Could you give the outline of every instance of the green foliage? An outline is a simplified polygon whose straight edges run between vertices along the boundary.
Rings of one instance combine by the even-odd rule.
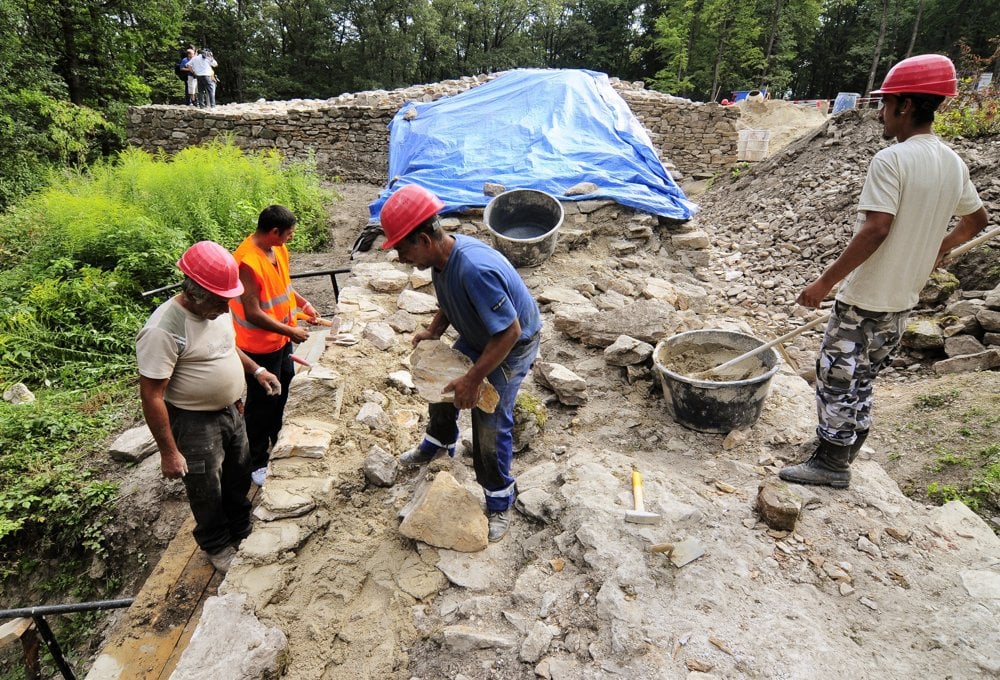
[[[959,137],[973,139],[1000,134],[1000,90],[992,88],[983,92],[973,92],[963,88],[959,95],[946,101],[936,114],[933,128],[935,133],[946,139],[953,139]]]
[[[56,99],[38,90],[0,91],[0,211],[46,182],[50,172],[67,166],[80,167],[97,158],[100,151],[100,139],[110,128],[98,112]]]
[[[0,252],[9,268],[0,274],[0,383],[20,381],[33,385],[89,386],[132,371],[133,339],[148,312],[137,293],[179,280],[175,263],[187,245],[202,239],[216,240],[232,250],[255,228],[258,212],[269,203],[283,203],[300,218],[293,247],[305,250],[322,246],[327,239],[326,204],[333,196],[321,188],[311,163],[283,164],[277,152],[249,155],[225,141],[187,149],[170,160],[131,149],[114,162],[96,164],[89,173],[67,173],[4,216],[0,214]]]
[[[953,389],[946,392],[940,393],[931,393],[920,395],[914,400],[914,404],[919,408],[926,409],[938,409],[953,403],[960,395],[960,390]]]
[[[0,401],[0,555],[0,581],[31,567],[37,559],[53,551],[65,551],[82,556],[104,555],[106,549],[103,528],[111,517],[111,504],[117,494],[117,485],[93,477],[86,460],[86,454],[119,427],[122,414],[121,401],[134,400],[132,384],[121,381],[95,388],[92,395],[82,391],[70,392],[40,391],[32,404],[14,405]]]

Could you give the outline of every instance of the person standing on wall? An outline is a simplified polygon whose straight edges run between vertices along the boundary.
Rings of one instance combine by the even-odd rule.
[[[817,359],[818,448],[806,462],[783,468],[778,475],[786,481],[846,488],[850,482],[850,467],[870,431],[874,379],[891,361],[891,354],[899,344],[909,311],[914,307],[929,274],[950,250],[973,237],[987,225],[987,213],[970,179],[968,167],[956,153],[931,132],[935,112],[946,97],[957,95],[956,73],[952,62],[942,55],[918,55],[899,62],[888,73],[880,89],[871,94],[883,95],[879,116],[885,139],[895,139],[897,143],[878,152],[871,161],[859,201],[856,233],[842,254],[797,297],[800,305],[816,308],[838,282],[842,281]],[[958,225],[948,232],[951,218],[959,215]]]
[[[275,394],[269,394],[254,380],[248,378],[245,411],[252,469],[252,481],[262,487],[268,473],[269,449],[276,441],[281,428],[290,383],[293,377],[292,344],[304,342],[309,336],[308,329],[295,325],[300,310],[309,323],[316,324],[317,314],[313,306],[292,288],[287,243],[294,237],[296,218],[289,209],[280,205],[270,205],[260,213],[256,231],[245,239],[234,253],[244,291],[230,302],[236,333],[236,345],[259,365],[278,376],[281,389]]]
[[[219,65],[209,49],[202,49],[195,57],[191,59],[188,65],[197,80],[197,105],[202,108],[215,106],[214,93],[215,89],[212,80],[214,76],[213,68]]]
[[[437,215],[444,205],[438,197],[418,185],[406,185],[391,195],[382,208],[380,221],[387,238],[381,248],[397,250],[400,262],[432,270],[432,280],[440,308],[429,325],[413,335],[413,346],[424,340],[438,340],[451,325],[460,333],[454,347],[475,362],[466,374],[446,385],[443,392],[454,392],[454,403],[429,404],[429,423],[421,444],[399,456],[401,463],[410,466],[424,465],[443,451],[453,455],[458,436],[457,418],[460,409],[472,409],[473,460],[477,481],[484,488],[491,542],[500,540],[508,531],[517,487],[512,472],[513,411],[518,390],[537,356],[542,322],[539,308],[517,271],[502,254],[477,239],[463,235],[449,235],[444,232]],[[499,402],[493,414],[475,408],[485,378],[499,393]]]
[[[244,375],[251,376],[261,390],[277,390],[278,378],[237,349],[232,321],[228,318],[229,300],[243,292],[235,259],[223,246],[210,241],[201,241],[187,249],[176,265],[185,275],[180,293],[156,308],[136,337],[136,351],[143,416],[160,450],[162,476],[169,478],[182,478],[196,523],[193,536],[218,571],[227,571],[240,541],[251,533],[251,504],[246,496],[250,486],[249,452],[240,397],[244,387]]]

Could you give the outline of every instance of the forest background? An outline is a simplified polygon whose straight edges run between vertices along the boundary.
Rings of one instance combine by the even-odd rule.
[[[378,0],[0,0],[0,197],[0,210],[43,183],[45,168],[85,164],[122,148],[124,115],[129,105],[182,102],[182,87],[172,69],[185,45],[211,48],[219,62],[219,103],[329,97],[343,93],[402,86],[519,67],[587,68],[697,101],[718,101],[737,90],[766,89],[774,97],[793,99],[832,98],[840,91],[868,93],[892,63],[913,53],[938,52],[953,57],[963,75],[976,78],[983,69],[1000,69],[996,62],[976,60],[995,53],[1000,4],[994,0]]]
[[[128,513],[128,501],[102,472],[109,436],[139,421],[133,348],[134,334],[162,296],[143,300],[138,293],[176,280],[176,258],[189,243],[207,237],[234,249],[266,203],[283,202],[300,216],[295,248],[305,250],[324,246],[328,206],[337,196],[311,164],[288,164],[275,152],[248,156],[224,140],[169,157],[125,148],[124,121],[129,105],[184,103],[174,66],[186,45],[211,48],[219,62],[219,103],[325,97],[524,67],[587,68],[697,101],[719,101],[736,90],[761,89],[788,99],[833,98],[839,91],[868,93],[900,57],[923,52],[945,53],[957,63],[965,92],[987,71],[1000,77],[1000,0],[575,0],[79,0],[0,0],[0,296],[0,390],[23,381],[38,399],[29,407],[0,402],[0,607],[105,598],[128,589],[149,568],[144,555],[125,551],[128,538],[117,518]],[[937,131],[970,137],[1000,132],[1000,107],[994,90],[986,99],[959,97]],[[95,619],[80,614],[70,622],[85,640]],[[0,656],[0,678],[15,677],[16,661]]]

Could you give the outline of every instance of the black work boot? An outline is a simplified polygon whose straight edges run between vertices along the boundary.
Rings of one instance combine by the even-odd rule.
[[[836,488],[847,488],[850,481],[850,459],[852,447],[833,444],[821,439],[817,449],[808,460],[797,465],[785,467],[779,471],[779,477],[786,481],[802,484],[827,485]]]
[[[856,440],[851,446],[849,461],[852,464],[857,457],[870,431],[866,430],[856,432]]]

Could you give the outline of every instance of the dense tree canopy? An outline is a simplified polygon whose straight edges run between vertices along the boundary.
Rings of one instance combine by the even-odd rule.
[[[182,86],[171,69],[185,46],[210,47],[219,61],[219,103],[257,99],[324,98],[347,92],[393,87],[521,67],[588,68],[699,101],[720,100],[736,90],[766,88],[773,97],[831,98],[841,91],[866,92],[879,83],[892,62],[914,53],[937,52],[951,56],[968,77],[984,70],[1000,71],[997,59],[1000,0],[538,0],[144,0],[0,0],[0,75],[6,87],[0,115],[0,208],[38,182],[40,168],[86,160],[118,148],[125,107],[134,103],[182,103]],[[81,107],[103,113],[104,124]],[[33,133],[49,140],[40,145]]]

